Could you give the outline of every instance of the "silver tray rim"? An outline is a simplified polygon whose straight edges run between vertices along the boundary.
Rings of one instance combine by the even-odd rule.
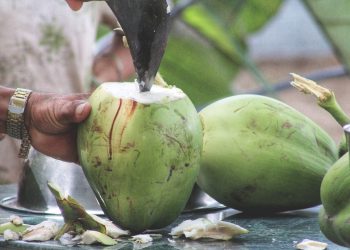
[[[4,198],[0,200],[0,207],[4,209],[13,211],[18,212],[35,214],[40,215],[61,215],[61,212],[57,206],[50,206],[46,209],[44,210],[39,210],[31,209],[21,206],[17,203],[17,197],[16,195],[12,195]],[[213,211],[225,209],[227,208],[226,206],[215,201],[216,202],[212,202],[209,204],[205,204],[201,206],[196,207],[187,209],[185,208],[182,213],[200,212],[209,211]],[[86,211],[91,214],[104,216],[105,215],[103,211],[101,210],[96,209],[96,210],[87,209]]]
[[[57,206],[49,206],[47,209],[43,210],[39,210],[31,209],[21,206],[17,203],[17,197],[18,196],[14,195],[13,196],[9,196],[4,198],[0,200],[0,207],[4,209],[10,210],[18,212],[35,214],[40,215],[61,215],[61,212]],[[104,215],[104,212],[101,210],[95,209],[97,210],[85,210],[89,213],[96,215]]]

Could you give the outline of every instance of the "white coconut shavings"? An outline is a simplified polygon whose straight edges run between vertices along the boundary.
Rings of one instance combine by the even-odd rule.
[[[152,235],[146,234],[140,234],[132,236],[132,240],[137,243],[141,244],[145,244],[153,241],[152,237],[150,236]]]
[[[129,233],[129,231],[123,230],[116,226],[112,223],[108,223],[110,224],[105,224],[106,226],[106,234],[114,239],[119,238],[121,236],[128,235]]]
[[[6,229],[3,234],[4,239],[5,241],[14,240],[19,240],[20,238],[20,234],[9,229]]]
[[[186,96],[181,90],[175,87],[161,87],[157,85],[153,85],[152,90],[144,92],[140,92],[137,84],[128,82],[129,83],[119,83],[113,82],[115,83],[105,83],[100,86],[107,92],[118,98],[126,99],[130,99],[142,104],[146,104],[159,103],[169,102],[181,99]]]
[[[98,242],[96,235],[95,236],[96,231],[92,231],[88,230],[89,231],[85,231],[81,236],[81,240],[80,244],[90,245],[95,243]]]
[[[202,238],[209,238],[219,240],[229,240],[236,236],[248,233],[248,230],[237,225],[232,223],[221,221],[214,222],[209,220],[205,218],[200,218],[195,220],[187,220],[183,222],[171,230],[170,234],[175,238],[181,237],[183,235],[188,238],[195,240]]]
[[[91,230],[86,230],[81,236],[82,241],[78,244],[89,245],[96,243],[100,243],[104,245],[114,245],[118,242],[108,236],[100,232]]]
[[[168,238],[167,237],[168,242],[172,244],[176,244],[176,241],[172,239]]]
[[[23,219],[20,217],[16,215],[11,215],[9,219],[10,219],[10,222],[17,226],[19,226],[23,224]]]
[[[127,230],[124,230],[115,225],[112,221],[104,219],[93,214],[90,214],[91,217],[96,221],[102,224],[106,227],[106,234],[112,238],[115,239],[119,238],[120,236],[124,236],[129,234],[131,233]]]
[[[296,248],[302,250],[323,250],[327,248],[329,244],[322,242],[306,239],[304,239],[304,240],[296,245]]]
[[[69,246],[74,246],[80,243],[82,239],[81,240],[81,235],[76,235],[68,233],[64,233],[59,239],[59,241],[62,245]]]
[[[44,221],[39,224],[30,227],[26,229],[21,238],[25,241],[47,241],[55,237],[57,234],[60,228],[58,223],[51,221]]]

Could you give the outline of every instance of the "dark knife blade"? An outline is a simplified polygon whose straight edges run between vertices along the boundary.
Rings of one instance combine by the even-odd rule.
[[[155,76],[159,68],[162,58],[164,54],[169,32],[170,16],[169,7],[166,0],[108,0],[107,3],[117,18],[125,34],[132,56],[135,69],[137,74],[137,78],[141,92],[148,91],[151,89]]]

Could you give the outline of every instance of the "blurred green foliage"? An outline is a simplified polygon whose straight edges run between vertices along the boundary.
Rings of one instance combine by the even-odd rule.
[[[112,31],[110,27],[104,24],[100,24],[98,27],[96,35],[96,40],[98,40],[109,33],[110,32]]]
[[[335,53],[345,66],[349,73],[350,69],[350,45],[349,47],[350,35],[349,29],[350,21],[350,0],[336,0],[338,1],[320,0],[316,1],[312,0],[304,0],[304,2],[308,8],[310,13],[315,19],[326,36],[327,39],[331,44]]]
[[[241,66],[254,67],[247,59],[247,54],[245,42],[248,35],[264,26],[267,22],[278,10],[282,1],[278,0],[261,1],[259,0],[200,0],[184,10],[174,24],[173,28],[165,55],[161,65],[160,71],[167,82],[183,89],[197,106],[204,105],[215,100],[232,94],[231,87],[232,82]],[[252,69],[253,74],[258,71]]]
[[[194,43],[193,40],[185,36],[178,36],[172,35],[170,38],[165,56],[162,62],[160,72],[167,82],[168,84],[177,86],[187,93],[187,94],[195,104],[200,105],[204,103],[220,97],[225,96],[230,92],[230,83],[234,74],[236,73],[238,68],[227,58],[221,55],[211,48],[210,45],[200,42]]]

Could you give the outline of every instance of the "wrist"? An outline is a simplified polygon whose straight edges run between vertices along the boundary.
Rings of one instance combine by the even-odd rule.
[[[32,92],[31,90],[21,88],[17,88],[12,96],[8,105],[8,108],[6,124],[6,133],[13,138],[21,140],[21,144],[18,157],[25,159],[29,152],[31,141],[29,133],[27,127],[25,126],[25,122],[24,118],[28,100]]]
[[[37,100],[38,93],[34,92],[32,92],[28,98],[27,101],[26,107],[24,111],[24,124],[28,131],[30,131],[30,129],[32,122],[32,111],[33,103],[34,105],[36,98]]]

